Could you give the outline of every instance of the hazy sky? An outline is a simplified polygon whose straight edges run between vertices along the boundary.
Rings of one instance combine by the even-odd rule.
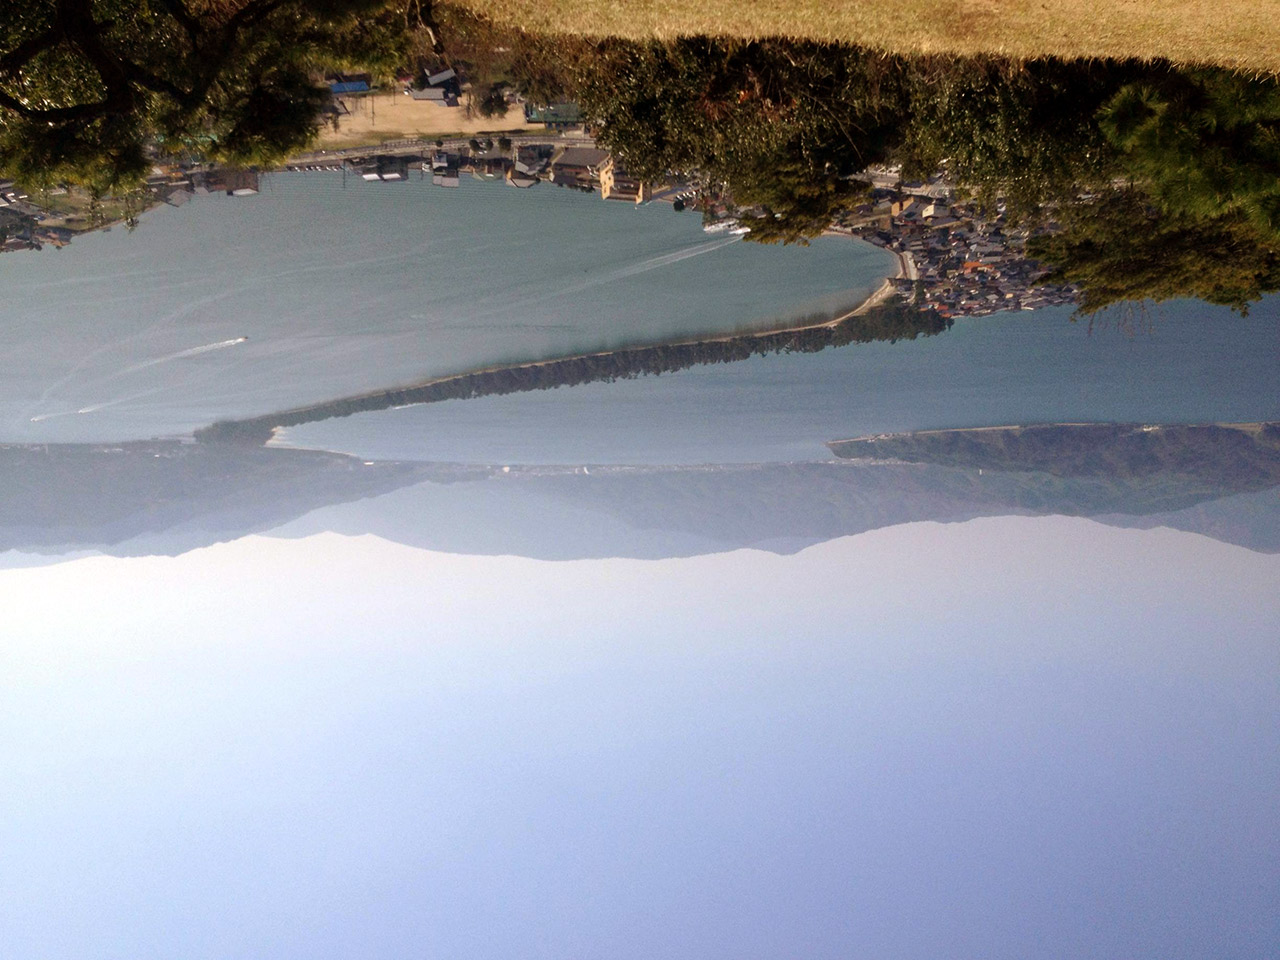
[[[250,538],[172,558],[88,558],[41,568],[0,571],[5,640],[0,658],[0,956],[67,959],[410,958],[1260,958],[1280,955],[1280,560],[1185,533],[1116,530],[1083,520],[1007,518],[953,525],[913,524],[828,543],[787,558],[751,551],[675,560],[551,562],[432,554],[369,537]]]

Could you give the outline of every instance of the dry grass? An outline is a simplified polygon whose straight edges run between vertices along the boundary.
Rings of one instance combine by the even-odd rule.
[[[535,32],[633,38],[667,38],[698,33],[752,37],[775,36],[851,42],[896,52],[992,53],[1016,56],[1167,58],[1182,64],[1212,64],[1265,73],[1280,73],[1280,0],[893,0],[562,0],[450,0],[496,20]]]

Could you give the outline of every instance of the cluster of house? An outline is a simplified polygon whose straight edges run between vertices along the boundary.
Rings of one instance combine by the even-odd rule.
[[[21,204],[28,199],[27,194],[17,187],[13,180],[0,179],[0,210]]]
[[[608,152],[591,147],[565,146],[549,142],[497,147],[463,146],[453,149],[442,148],[418,156],[380,155],[345,160],[345,169],[367,181],[399,182],[407,179],[412,171],[421,171],[422,176],[430,175],[434,184],[443,187],[458,187],[464,174],[483,181],[503,180],[510,187],[529,188],[543,182],[598,193],[602,198],[639,204],[652,197],[648,184],[633,176]],[[298,165],[289,169],[304,169]]]
[[[528,188],[544,182],[597,193],[605,199],[639,204],[652,197],[648,185],[629,174],[607,151],[548,142],[499,147],[477,148],[468,145],[410,155],[379,155],[327,162],[288,165],[289,170],[343,172],[370,181],[394,182],[408,180],[412,174],[431,177],[434,184],[445,187],[459,187],[463,174],[487,181],[501,180],[511,187]],[[0,252],[65,245],[80,231],[102,225],[79,213],[57,212],[35,203],[10,181],[0,180]],[[139,209],[162,202],[179,207],[195,196],[215,194],[246,196],[257,194],[261,188],[259,171],[196,163],[158,162],[145,182]]]
[[[40,249],[46,245],[61,247],[70,242],[75,232],[63,222],[63,218],[33,201],[31,197],[11,180],[0,179],[0,253],[31,249]],[[49,191],[50,196],[67,196],[67,189],[57,188]]]
[[[606,151],[590,147],[569,147],[561,150],[552,156],[541,174],[541,178],[556,185],[600,193],[601,198],[639,204],[652,198],[650,185],[628,173],[622,163]]]
[[[12,252],[20,250],[39,249],[46,245],[57,247],[65,246],[74,235],[74,231],[64,226],[44,223],[45,215],[39,212],[28,213],[10,208],[0,209],[0,253]]]
[[[251,196],[260,192],[260,173],[252,169],[219,167],[200,164],[165,164],[156,166],[147,181],[145,189],[155,199],[179,207],[193,197],[214,194],[225,194],[229,196]]]
[[[985,215],[977,206],[887,189],[874,189],[870,202],[853,209],[840,225],[846,232],[910,258],[915,276],[900,277],[892,282],[907,299],[918,298],[945,316],[982,316],[1004,310],[1032,310],[1051,305],[1075,303],[1079,292],[1074,286],[1041,283],[1048,270],[1026,256],[1026,242],[1032,230],[1007,223],[1003,204],[997,204],[995,215]]]
[[[406,93],[416,100],[422,100],[439,103],[448,107],[458,107],[461,93],[461,81],[455,70],[450,68],[428,75],[424,86],[418,87],[410,86],[406,88]]]
[[[91,208],[87,195],[65,188],[51,188],[45,198],[30,197],[9,180],[0,180],[0,253],[41,248],[46,245],[61,247],[69,243],[78,233],[107,225]],[[196,195],[220,194],[244,196],[259,193],[261,177],[256,170],[215,167],[199,163],[165,162],[154,165],[133,205],[138,212],[161,201],[179,207]]]
[[[833,228],[900,254],[912,266],[892,282],[904,296],[949,316],[982,316],[999,311],[1075,303],[1080,292],[1072,286],[1042,283],[1047,271],[1025,253],[1031,230],[1008,223],[1002,204],[991,215],[970,204],[954,201],[950,185],[935,183],[917,192],[886,181],[873,189],[868,201],[839,218]],[[681,187],[671,186],[656,189],[628,173],[618,159],[595,147],[524,141],[518,144],[471,141],[411,155],[380,155],[289,166],[293,170],[341,171],[369,181],[403,182],[415,174],[445,188],[459,186],[463,175],[525,189],[543,183],[598,193],[604,199],[638,204],[651,199],[670,199],[683,206]],[[10,181],[0,180],[0,252],[64,244],[92,223],[36,205]],[[252,195],[260,191],[259,174],[253,170],[211,167],[196,163],[157,164],[144,187],[150,201],[180,205],[198,194]],[[708,229],[733,226],[733,205],[721,204],[705,211],[713,222]],[[457,77],[445,71],[430,78],[432,90],[456,88]]]
[[[28,196],[10,180],[0,180],[0,253],[41,247],[41,239],[36,235],[45,216],[44,212],[28,202]]]

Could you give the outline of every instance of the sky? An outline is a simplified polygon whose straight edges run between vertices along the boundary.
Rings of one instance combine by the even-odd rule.
[[[1280,949],[1280,696],[1280,559],[1168,529],[1133,532],[1060,516],[910,524],[824,543],[788,557],[747,550],[662,561],[545,561],[432,553],[367,536],[251,537],[173,557],[89,558],[0,573],[5,638],[0,655],[0,953],[13,958],[607,958],[1274,957]]]

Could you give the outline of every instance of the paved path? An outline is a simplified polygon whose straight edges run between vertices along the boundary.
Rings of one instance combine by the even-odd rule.
[[[397,140],[332,150],[318,150],[294,156],[287,161],[287,165],[301,165],[375,155],[418,155],[437,150],[437,138],[419,138],[415,139]],[[570,147],[595,146],[594,137],[578,132],[557,134],[548,132],[532,134],[502,134],[441,138],[446,149],[457,149],[469,145],[470,139],[484,139],[490,136],[496,141],[500,137],[508,138],[515,146],[543,144]]]

